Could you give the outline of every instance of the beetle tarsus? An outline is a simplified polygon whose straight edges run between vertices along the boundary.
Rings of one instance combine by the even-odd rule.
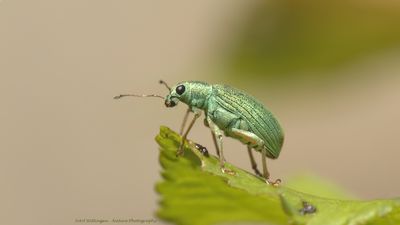
[[[230,175],[235,175],[236,173],[236,172],[223,166],[222,165],[221,170],[222,172]]]
[[[183,151],[179,151],[179,149],[176,153],[176,157],[179,157],[184,155],[184,152]]]
[[[184,155],[183,146],[182,144],[181,144],[178,149],[176,153],[176,157],[183,156]]]
[[[282,179],[277,179],[274,181],[272,181],[268,179],[265,180],[266,183],[271,185],[275,187],[278,187],[282,181],[280,180]]]

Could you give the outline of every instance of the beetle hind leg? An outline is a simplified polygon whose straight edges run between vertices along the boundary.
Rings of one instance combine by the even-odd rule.
[[[267,179],[269,178],[269,174],[267,169],[266,168],[266,164],[265,167],[263,162],[263,174],[261,174],[257,167],[257,165],[252,152],[252,148],[259,148],[264,145],[264,144],[263,140],[253,133],[244,130],[233,128],[232,127],[231,133],[232,131],[233,136],[237,137],[241,142],[247,145],[249,157],[250,159],[251,165],[256,175],[263,177]]]
[[[248,145],[248,149],[249,155],[253,170],[254,170],[257,175],[262,174],[258,171],[257,166],[251,151],[251,148],[261,149],[263,173],[262,175],[268,184],[276,185],[280,183],[280,179],[279,179],[275,181],[271,181],[269,180],[270,176],[267,166],[266,157],[267,159],[267,150],[264,146],[264,141],[256,135],[254,133],[247,131],[234,128],[232,128],[231,131],[232,135],[239,139],[242,143],[244,143]]]
[[[274,181],[272,181],[268,178],[270,178],[270,175],[267,168],[266,157],[267,153],[267,149],[265,148],[264,147],[261,151],[262,155],[263,174],[264,177],[267,183],[273,185],[273,186],[277,186],[281,183],[281,179],[277,179]]]
[[[253,153],[252,152],[252,148],[250,146],[246,147],[248,148],[248,152],[252,168],[257,176],[263,177],[263,176],[259,170],[258,171],[257,165],[254,159]]]

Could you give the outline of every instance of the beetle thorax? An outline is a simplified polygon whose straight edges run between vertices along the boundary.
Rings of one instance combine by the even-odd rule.
[[[205,109],[207,106],[207,102],[212,92],[212,86],[208,84],[201,82],[193,82],[189,83],[188,84],[188,93],[182,97],[181,101],[192,107],[200,108],[201,109]]]

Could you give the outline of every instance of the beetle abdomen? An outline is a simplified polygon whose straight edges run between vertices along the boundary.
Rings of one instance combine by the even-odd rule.
[[[257,100],[253,97],[241,91],[225,85],[213,85],[213,96],[218,105],[228,111],[238,116],[248,124],[248,130],[256,135],[263,140],[269,156],[271,158],[278,158],[280,152],[283,144],[284,136],[282,129],[273,114],[267,109]]]

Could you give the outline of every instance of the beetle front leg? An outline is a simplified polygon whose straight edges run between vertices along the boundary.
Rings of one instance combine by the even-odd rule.
[[[184,128],[186,124],[187,120],[191,110],[189,109],[191,108],[188,108],[185,114],[183,121],[181,125],[180,132],[179,134],[182,135],[184,130]]]
[[[189,132],[193,126],[196,120],[200,117],[201,113],[201,111],[199,110],[195,110],[194,113],[194,117],[186,131],[182,137],[182,139],[179,147],[177,152],[177,156],[182,155],[183,155],[183,151],[184,143],[186,142],[187,138],[187,136]]]

